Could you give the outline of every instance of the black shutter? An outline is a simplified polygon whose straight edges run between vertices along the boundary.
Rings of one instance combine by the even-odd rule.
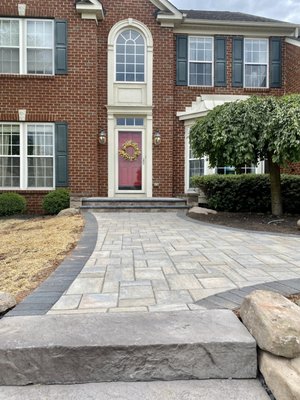
[[[56,166],[55,164],[56,172],[56,187],[68,187],[68,127],[67,123],[62,122],[60,123],[56,123],[55,130],[55,154]]]
[[[235,87],[243,87],[243,83],[244,55],[244,39],[241,37],[236,37],[234,38],[233,39],[233,56],[232,77],[232,86]]]
[[[187,86],[188,84],[188,36],[186,35],[178,35],[176,38],[176,66],[177,70],[176,75],[176,84],[179,86]]]
[[[227,87],[226,71],[226,67],[227,45],[226,47],[227,42],[226,37],[225,37],[219,36],[221,37],[215,37],[215,86],[220,87]]]
[[[56,20],[55,23],[55,74],[58,75],[67,74],[68,70],[67,63],[67,21],[60,20]]]
[[[270,87],[273,88],[281,88],[282,84],[282,41],[280,37],[274,37],[270,38]]]

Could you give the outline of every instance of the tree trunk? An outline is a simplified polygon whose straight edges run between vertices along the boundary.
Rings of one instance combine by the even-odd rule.
[[[271,198],[272,210],[272,214],[276,216],[281,216],[283,213],[282,201],[281,188],[281,182],[280,165],[273,162],[272,160],[272,156],[270,154],[268,159],[269,163],[270,176],[271,188]]]

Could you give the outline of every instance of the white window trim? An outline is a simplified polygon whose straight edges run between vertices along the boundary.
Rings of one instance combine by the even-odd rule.
[[[5,18],[1,17],[0,20],[19,21],[19,47],[7,47],[10,48],[19,48],[19,73],[5,73],[1,72],[0,75],[22,75],[45,76],[51,76],[55,75],[55,40],[54,25],[54,21],[49,19],[17,18]],[[36,74],[27,72],[27,21],[51,22],[52,26],[52,74]],[[31,49],[37,49],[39,48],[28,47]],[[45,47],[40,49],[46,49]]]
[[[244,38],[244,44],[243,65],[244,63],[243,70],[243,76],[244,74],[243,81],[243,87],[249,89],[255,89],[260,90],[269,89],[269,77],[270,59],[269,42],[268,38],[264,38],[262,37],[258,38],[246,37],[248,38]],[[245,44],[246,40],[263,40],[267,42],[267,63],[246,63],[246,57]],[[266,65],[267,67],[266,86],[262,87],[260,87],[246,86],[246,65]]]
[[[129,26],[124,28],[120,31],[118,33],[115,37],[114,46],[115,51],[114,52],[114,83],[117,84],[144,84],[148,81],[146,81],[147,73],[147,41],[145,36],[142,31],[134,27]],[[128,30],[133,30],[137,32],[143,37],[144,43],[144,80],[142,81],[129,81],[123,80],[125,81],[119,81],[116,79],[117,75],[117,71],[116,67],[117,63],[117,50],[116,52],[117,47],[117,43],[118,37],[124,32]]]
[[[188,86],[195,87],[214,87],[214,78],[215,72],[214,67],[215,57],[214,50],[215,52],[214,45],[214,37],[212,36],[201,36],[191,35],[189,36],[188,37]],[[192,61],[190,58],[190,39],[193,39],[191,38],[196,38],[211,39],[212,41],[212,60],[211,62],[201,61]],[[193,63],[191,62],[198,63],[208,63],[206,64],[211,63],[212,65],[212,84],[210,85],[194,85],[190,84],[190,63]]]
[[[46,123],[30,122],[26,123],[14,122],[0,122],[1,125],[19,125],[20,129],[20,182],[20,187],[0,187],[1,190],[16,190],[39,191],[44,191],[51,190],[55,189],[56,166],[55,163],[55,124],[51,123]],[[53,159],[53,185],[50,187],[30,187],[27,185],[28,181],[28,158],[27,143],[28,125],[47,125],[52,126],[53,130],[53,156],[46,156]]]

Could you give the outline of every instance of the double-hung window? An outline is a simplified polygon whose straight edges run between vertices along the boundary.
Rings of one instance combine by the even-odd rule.
[[[54,170],[55,166],[54,155],[54,124],[14,123],[0,123],[0,187],[5,188],[25,189],[40,188],[53,188],[55,183],[54,180]]]
[[[50,75],[54,74],[54,21],[49,20],[16,19],[0,18],[0,74],[29,74]]]
[[[213,86],[213,37],[204,37],[190,36],[189,39],[189,86]]]
[[[268,80],[269,60],[269,44],[268,39],[250,39],[246,38],[244,41],[244,61],[245,74],[244,72],[245,79],[244,86],[247,88],[267,88],[269,84]]]

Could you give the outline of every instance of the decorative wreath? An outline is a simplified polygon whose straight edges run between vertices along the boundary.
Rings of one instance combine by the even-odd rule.
[[[131,162],[135,161],[141,154],[141,152],[139,148],[137,143],[136,143],[131,140],[129,140],[124,143],[119,151],[119,155],[126,160],[130,161]],[[132,148],[134,152],[133,153],[133,154],[128,153],[128,148]]]

